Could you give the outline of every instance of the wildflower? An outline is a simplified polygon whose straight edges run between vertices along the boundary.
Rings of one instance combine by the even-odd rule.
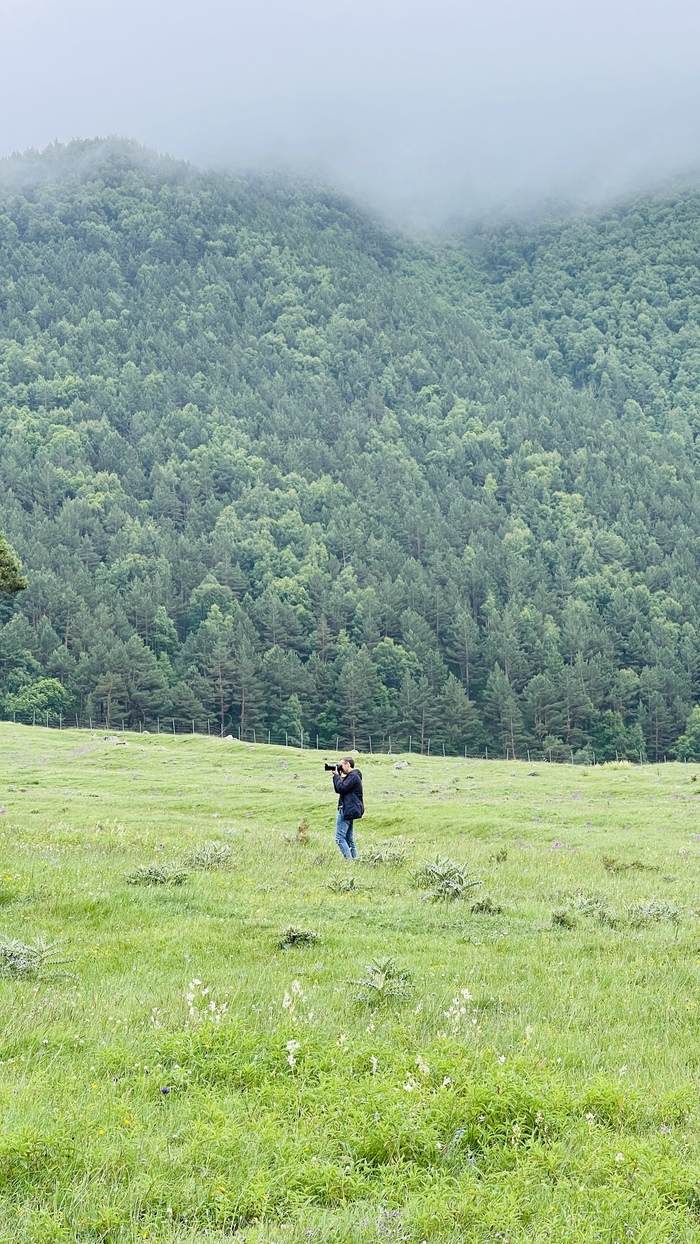
[[[296,1020],[297,1016],[296,1012],[297,1004],[308,1001],[303,991],[302,986],[298,980],[293,980],[289,991],[285,991],[282,1003],[283,1009],[287,1010],[292,1021]]]
[[[619,1075],[621,1076],[628,1070],[628,1066],[626,1064],[621,1067],[619,1071]]]
[[[412,1078],[414,1077],[408,1076],[406,1083],[403,1085],[403,1089],[407,1092],[411,1092],[418,1087],[418,1083]]]
[[[287,1061],[292,1070],[296,1064],[296,1060],[295,1055],[296,1051],[300,1049],[300,1043],[292,1039],[286,1043],[285,1048],[288,1050]]]
[[[445,1076],[440,1087],[445,1088],[449,1087],[451,1083],[451,1079],[449,1076]]]
[[[615,1161],[618,1163],[624,1162],[625,1159],[623,1154],[620,1152],[618,1152],[615,1157]]]
[[[506,1056],[504,1055],[500,1055],[497,1060],[499,1064],[500,1065],[504,1064],[506,1060]]]
[[[418,1055],[416,1059],[416,1065],[420,1074],[426,1076],[430,1075],[431,1069],[429,1064],[423,1060],[422,1056]]]
[[[534,1030],[532,1026],[528,1024],[525,1031],[525,1043],[527,1044],[531,1040]]]
[[[451,1034],[454,1038],[457,1036],[463,1023],[467,1021],[468,1016],[466,1003],[473,1000],[471,994],[467,988],[462,988],[452,1000],[450,1007],[444,1014],[451,1028]],[[476,1025],[477,1019],[475,1011],[470,1017],[472,1025]]]
[[[591,1123],[595,1120],[595,1114],[591,1112],[588,1112],[585,1117],[588,1122]]]
[[[371,1070],[371,1074],[374,1075],[376,1074],[378,1065],[378,1058],[374,1055],[370,1055]]]
[[[339,1047],[344,1048],[347,1044],[347,1039],[346,1035],[341,1033],[338,1039],[337,1043]]]

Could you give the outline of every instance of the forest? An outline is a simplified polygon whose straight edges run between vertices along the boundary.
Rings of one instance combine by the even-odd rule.
[[[288,742],[565,761],[700,759],[700,502],[696,438],[700,432],[700,190],[692,183],[592,212],[492,223],[444,239],[417,239],[394,232],[339,193],[300,182],[203,172],[127,143],[78,142],[2,162],[0,169],[0,530],[19,558],[27,587],[0,593],[0,717],[24,722],[225,733]]]

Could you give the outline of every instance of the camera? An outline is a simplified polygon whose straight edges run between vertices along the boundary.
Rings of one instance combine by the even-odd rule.
[[[323,765],[326,772],[336,772],[340,769],[338,764],[327,764],[327,763]]]

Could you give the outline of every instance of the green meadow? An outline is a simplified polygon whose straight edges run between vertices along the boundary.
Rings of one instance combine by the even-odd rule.
[[[334,844],[334,797],[321,753],[202,738],[44,730],[2,724],[0,788],[0,1241],[124,1241],[371,1242],[700,1241],[699,1021],[700,781],[691,765],[574,766],[378,755],[361,757],[368,815],[357,827],[360,860],[346,865]]]

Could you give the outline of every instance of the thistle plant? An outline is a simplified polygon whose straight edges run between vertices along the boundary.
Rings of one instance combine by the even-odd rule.
[[[39,974],[48,966],[54,967],[67,961],[59,957],[60,951],[57,945],[38,939],[33,943],[27,944],[15,939],[0,942],[0,976],[9,977],[19,977]]]
[[[466,864],[460,865],[447,858],[436,856],[435,860],[426,862],[417,869],[414,875],[414,883],[425,890],[423,898],[435,902],[441,901],[448,902],[464,897],[472,890],[479,887],[482,883],[481,879],[469,874]]]
[[[150,886],[160,885],[179,886],[188,880],[188,874],[180,868],[154,865],[146,867],[139,867],[126,877],[127,884]]]
[[[356,890],[355,877],[342,877],[331,880],[328,884],[328,888],[332,893],[341,894],[350,892]]]
[[[360,987],[360,992],[355,996],[358,1002],[372,1006],[378,1006],[405,997],[412,992],[413,986],[409,970],[399,965],[393,957],[374,960],[367,964],[364,978],[350,980],[350,984]]]
[[[212,841],[201,845],[185,858],[185,864],[193,869],[205,871],[213,871],[217,869],[231,867],[232,848],[230,844],[219,841]]]
[[[375,867],[383,865],[391,867],[400,867],[404,865],[406,861],[406,852],[401,848],[382,848],[361,856],[358,862]]]

